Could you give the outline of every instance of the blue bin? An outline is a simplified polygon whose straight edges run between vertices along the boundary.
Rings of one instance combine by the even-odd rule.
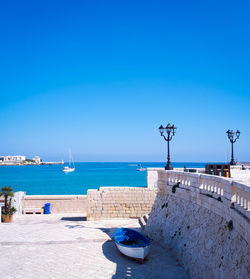
[[[44,207],[44,214],[50,214],[50,208],[51,204],[50,203],[46,203]]]

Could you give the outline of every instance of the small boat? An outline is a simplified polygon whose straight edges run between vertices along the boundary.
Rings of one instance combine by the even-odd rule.
[[[72,157],[70,149],[69,151],[69,164],[68,166],[64,166],[62,169],[62,171],[66,173],[73,172],[75,171],[75,167]]]
[[[70,172],[74,172],[75,170],[75,168],[71,168],[68,166],[64,166],[66,167],[63,167],[62,171],[64,172],[68,172],[66,173]]]
[[[121,228],[115,232],[114,237],[115,242],[118,249],[121,253],[131,258],[133,258],[142,262],[147,256],[149,252],[151,243],[149,239],[142,234],[134,230],[127,228]]]
[[[137,165],[141,167],[135,170],[139,171],[145,171],[146,169],[147,168],[143,168],[141,164],[139,164]]]

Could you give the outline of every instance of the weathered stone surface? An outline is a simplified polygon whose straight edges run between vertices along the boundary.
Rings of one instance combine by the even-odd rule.
[[[91,190],[90,195],[88,190],[87,197],[87,205],[88,203],[87,218],[89,220],[96,220],[104,218],[106,219],[113,218],[138,218],[149,213],[150,213],[156,194],[156,190],[152,189],[133,187],[100,187],[100,190]]]
[[[51,203],[51,213],[75,213],[77,212],[86,214],[87,208],[87,196],[85,195],[27,195],[24,197],[23,204],[23,210],[35,208],[40,208],[42,209],[44,207],[45,203]],[[89,193],[91,199],[92,198],[92,194],[91,189]]]
[[[245,279],[249,278],[250,266],[249,244],[240,234],[236,229],[229,231],[227,224],[228,220],[201,206],[195,203],[179,198],[177,193],[174,195],[167,194],[159,190],[153,208],[144,231],[156,241],[161,241],[166,247],[171,248],[176,256],[181,259],[191,278],[236,278]]]

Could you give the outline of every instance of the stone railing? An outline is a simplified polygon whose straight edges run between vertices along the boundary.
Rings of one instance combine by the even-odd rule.
[[[248,183],[246,184],[250,185],[250,166],[244,165],[243,167],[238,165],[237,166],[233,166],[230,168],[231,176],[234,180],[239,181],[244,184],[244,183]]]
[[[218,176],[214,176],[206,174],[196,173],[189,173],[172,170],[167,171],[159,168],[149,168],[147,178],[148,188],[152,189],[157,188],[162,190],[165,189],[168,194],[172,195],[173,186],[175,185],[176,196],[180,198],[188,200],[207,208],[222,217],[226,217],[229,219],[234,219],[239,226],[239,230],[245,237],[250,223],[250,187],[241,183],[237,182],[232,179]]]
[[[249,218],[250,218],[250,187],[240,183],[233,181],[232,180],[232,185],[231,200],[234,204],[236,208]]]
[[[206,279],[215,278],[249,278],[249,272],[250,212],[250,187],[246,185],[229,178],[198,173],[189,173],[175,170],[171,171],[155,168],[149,168],[147,178],[148,188],[157,189],[157,195],[151,212],[144,230],[146,234],[156,241],[159,241],[168,248],[171,248],[173,252],[182,262],[184,266],[188,271],[191,278],[202,278]]]
[[[149,168],[148,171],[148,188],[153,188],[157,187],[161,183],[167,183],[170,187],[180,182],[179,187],[189,190],[196,193],[205,194],[212,194],[215,198],[222,197],[220,198],[231,202],[230,205],[232,206],[236,206],[239,211],[243,214],[249,217],[250,207],[250,187],[241,183],[232,180],[232,179],[223,177],[197,173],[188,173],[174,170],[166,171],[162,169],[154,168]]]

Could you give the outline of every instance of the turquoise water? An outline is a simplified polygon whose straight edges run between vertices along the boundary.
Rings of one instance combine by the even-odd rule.
[[[146,187],[146,171],[135,171],[139,167],[134,163],[75,163],[76,171],[71,173],[66,174],[61,171],[62,165],[21,166],[0,166],[0,187],[5,186],[11,186],[16,191],[24,191],[30,195],[45,195],[82,194],[86,194],[88,189],[97,189],[101,186],[129,186]],[[188,167],[204,167],[206,163],[173,163],[173,167],[182,167],[185,165]],[[164,167],[166,163],[143,163],[142,167]]]

